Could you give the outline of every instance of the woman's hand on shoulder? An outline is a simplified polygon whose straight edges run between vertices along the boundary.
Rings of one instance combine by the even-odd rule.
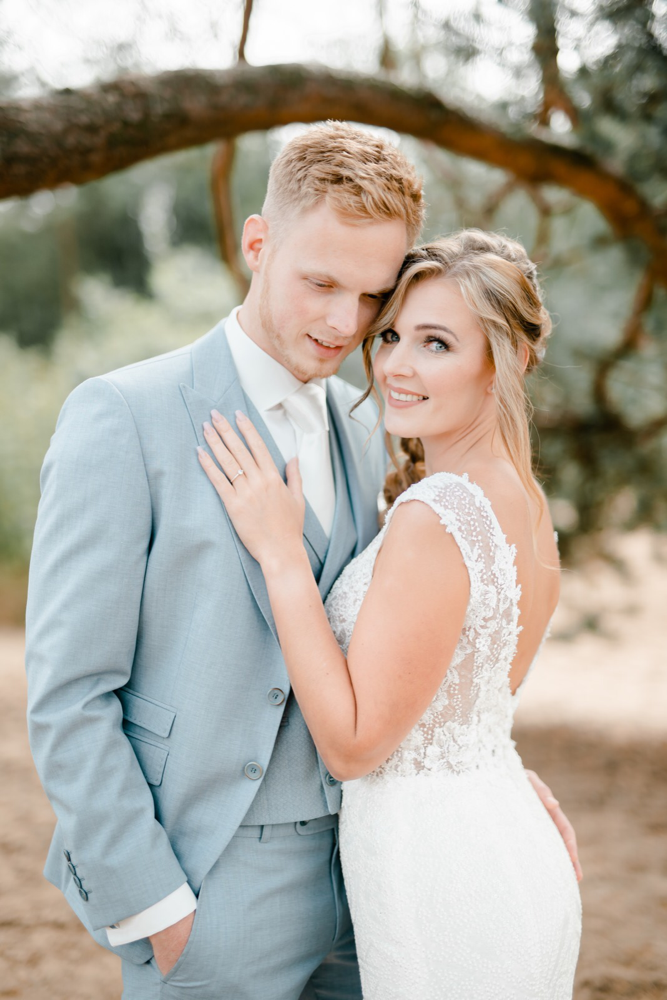
[[[237,426],[243,437],[237,433],[226,418],[214,410],[211,423],[204,423],[205,438],[217,462],[202,448],[198,448],[198,457],[201,465],[220,498],[241,540],[252,556],[265,568],[293,558],[295,553],[303,549],[302,539],[305,505],[297,459],[292,459],[286,466],[287,485],[282,479],[268,448],[249,418],[237,410]]]

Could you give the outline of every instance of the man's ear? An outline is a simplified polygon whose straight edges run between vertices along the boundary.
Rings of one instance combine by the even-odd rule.
[[[268,244],[268,225],[265,219],[260,215],[255,214],[246,219],[243,230],[242,243],[242,250],[245,261],[252,272],[258,273],[260,269],[260,262],[261,254]]]

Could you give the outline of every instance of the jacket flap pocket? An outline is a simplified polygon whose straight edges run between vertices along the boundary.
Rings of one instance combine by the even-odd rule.
[[[131,733],[125,733],[130,741],[141,768],[148,783],[157,786],[161,784],[169,751],[159,745],[146,740]]]
[[[125,720],[146,729],[155,734],[164,738],[168,737],[171,731],[176,712],[172,709],[124,687],[117,692],[123,708],[123,716]]]

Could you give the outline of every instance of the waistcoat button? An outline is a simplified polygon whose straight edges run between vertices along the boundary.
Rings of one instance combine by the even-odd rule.
[[[244,772],[247,777],[252,780],[258,780],[263,775],[263,768],[256,762],[252,761],[245,764]]]
[[[285,700],[285,694],[281,689],[276,687],[271,689],[268,693],[268,699],[271,704],[277,706],[281,705]]]
[[[326,783],[331,786],[338,784],[338,780],[329,773],[327,773],[326,778]]]

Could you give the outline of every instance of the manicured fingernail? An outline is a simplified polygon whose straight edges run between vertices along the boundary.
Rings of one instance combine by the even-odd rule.
[[[227,423],[226,419],[220,412],[215,409],[211,411],[212,418],[216,421],[223,423]]]
[[[211,424],[207,421],[206,420],[203,424],[204,431],[205,433],[209,433],[213,431],[213,428]]]
[[[235,410],[235,415],[237,419],[242,421],[247,419],[246,415],[241,411],[239,410]]]
[[[549,807],[553,807],[554,808],[558,806],[559,802],[555,797],[551,796],[546,799],[546,802]]]

